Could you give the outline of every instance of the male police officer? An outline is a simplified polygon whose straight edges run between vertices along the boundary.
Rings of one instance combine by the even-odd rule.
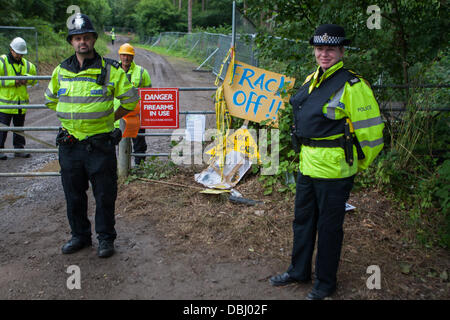
[[[364,79],[343,67],[344,46],[350,43],[342,27],[331,24],[318,26],[314,35],[310,40],[318,66],[317,71],[308,76],[297,94],[292,97],[290,101],[294,111],[293,143],[301,145],[300,158],[300,172],[298,172],[295,205],[295,217],[293,222],[294,240],[292,252],[291,264],[286,272],[271,278],[270,283],[275,286],[281,286],[296,282],[309,282],[311,278],[311,262],[316,240],[316,234],[318,233],[314,288],[306,297],[311,300],[323,299],[331,295],[336,289],[336,279],[343,237],[343,224],[345,213],[345,205],[353,185],[353,180],[357,172],[367,168],[383,147],[383,123],[378,106],[371,89]]]
[[[126,73],[128,79],[136,88],[151,87],[151,79],[148,71],[141,66],[135,64],[134,59],[135,55],[135,51],[133,47],[129,44],[125,42],[119,49],[120,64],[122,68]],[[145,140],[145,136],[138,136],[135,138],[133,138],[133,149],[134,153],[145,153],[147,149],[147,145]],[[146,160],[144,156],[135,156],[135,164],[138,165]],[[116,99],[115,102],[115,110],[120,106],[120,101]],[[115,127],[119,128],[121,122],[117,121],[115,123]],[[145,129],[139,129],[138,133],[145,133]]]
[[[114,212],[117,193],[117,163],[115,151],[115,145],[120,141],[122,134],[119,129],[114,130],[114,122],[135,108],[139,97],[136,90],[128,80],[125,73],[117,61],[101,57],[93,48],[98,36],[88,16],[78,13],[72,21],[73,27],[69,29],[67,40],[75,50],[75,54],[56,67],[46,92],[46,104],[50,109],[55,110],[62,127],[57,138],[62,181],[67,203],[67,211],[72,237],[62,248],[63,254],[69,254],[91,245],[91,226],[87,214],[87,197],[86,192],[91,182],[96,203],[95,228],[99,242],[98,257],[110,257],[114,252],[114,241],[116,237]],[[121,105],[114,113],[114,98],[120,99]]]
[[[9,54],[0,56],[0,76],[15,76],[36,75],[36,67],[22,56],[27,54],[27,46],[25,40],[17,36],[11,41]],[[29,103],[29,98],[27,90],[27,85],[32,85],[36,84],[37,80],[2,80],[0,83],[0,104],[7,105],[20,105]],[[8,127],[12,120],[15,127],[24,127],[26,109],[22,108],[16,109],[0,109],[0,122]],[[17,133],[13,133],[13,145],[15,149],[23,149],[25,145],[25,138],[21,135]],[[0,131],[0,149],[3,149],[7,136],[7,131]],[[18,152],[13,155],[17,157],[27,158],[31,156],[29,153],[20,153]],[[7,156],[0,152],[0,160],[6,160]]]

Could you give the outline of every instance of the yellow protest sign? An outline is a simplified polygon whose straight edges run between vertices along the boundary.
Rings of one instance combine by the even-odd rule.
[[[240,128],[226,138],[226,149],[225,156],[232,151],[240,152],[245,155],[254,162],[260,162],[260,156],[258,151],[258,147],[255,141],[247,128]],[[224,148],[223,149],[223,144],[219,142],[219,143],[205,153],[213,156],[220,154]]]
[[[236,60],[233,69],[230,64],[223,84],[225,100],[230,114],[236,117],[245,119],[256,122],[260,122],[266,120],[271,120],[276,125],[278,117],[278,111],[284,107],[284,102],[288,101],[289,97],[282,98],[280,94],[280,90],[288,90],[292,88],[295,82],[295,78],[287,77],[283,75],[252,66]],[[230,81],[234,72],[232,83]]]

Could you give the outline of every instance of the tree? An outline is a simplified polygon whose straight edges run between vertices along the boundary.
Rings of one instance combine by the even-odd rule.
[[[191,33],[192,31],[192,0],[188,0],[188,33]]]
[[[440,49],[447,45],[448,39],[448,8],[445,1],[426,1],[412,0],[408,1],[390,0],[378,0],[377,4],[381,10],[381,29],[368,29],[366,23],[369,16],[366,11],[369,5],[374,3],[369,0],[350,0],[346,1],[332,0],[325,1],[311,0],[288,1],[282,0],[246,0],[247,13],[254,21],[258,21],[261,15],[269,16],[275,24],[273,31],[268,31],[263,22],[260,27],[260,33],[257,39],[261,54],[278,60],[282,60],[288,63],[288,71],[300,78],[305,77],[307,71],[308,63],[305,58],[311,59],[310,49],[307,43],[300,41],[308,41],[317,26],[323,23],[334,23],[342,25],[345,29],[348,37],[353,40],[351,46],[356,50],[348,50],[348,56],[346,60],[350,65],[374,82],[382,75],[395,83],[409,83],[412,76],[411,67],[418,61],[423,62],[432,61]],[[266,36],[276,36],[293,40],[283,42]]]
[[[181,16],[172,5],[172,1],[168,0],[141,0],[134,9],[133,17],[135,22],[136,28],[139,34],[149,36],[157,34],[164,31],[182,31],[182,27],[186,28],[186,24],[181,24]]]

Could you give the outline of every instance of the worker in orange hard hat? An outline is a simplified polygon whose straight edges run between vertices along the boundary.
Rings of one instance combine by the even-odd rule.
[[[135,64],[134,60],[135,54],[135,48],[128,43],[125,43],[120,47],[118,51],[120,59],[120,64],[122,68],[125,72],[128,79],[132,84],[135,88],[151,87],[151,79],[148,71],[141,66]],[[140,154],[145,154],[147,150],[147,145],[145,140],[145,136],[137,135],[133,140],[133,152]],[[145,156],[141,155],[135,157],[135,164],[138,165],[145,161]],[[117,99],[115,102],[115,108],[118,108],[120,104]],[[139,129],[138,133],[145,133],[145,129]],[[120,122],[116,121],[115,125],[117,128],[120,126]]]

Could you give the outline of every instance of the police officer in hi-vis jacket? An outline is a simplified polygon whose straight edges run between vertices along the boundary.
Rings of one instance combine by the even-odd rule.
[[[270,278],[270,283],[275,286],[281,286],[293,283],[310,283],[312,276],[312,258],[317,239],[317,251],[315,265],[313,290],[305,297],[310,300],[320,300],[336,292],[337,274],[343,238],[343,225],[345,213],[345,205],[351,191],[355,175],[368,167],[383,148],[383,123],[377,102],[369,85],[361,76],[343,67],[344,46],[349,44],[350,40],[346,39],[344,29],[340,26],[331,24],[319,25],[310,41],[318,66],[315,72],[308,76],[299,90],[290,100],[295,115],[291,133],[294,147],[299,149],[299,172],[297,178],[293,231],[294,236],[291,263],[286,272]]]
[[[90,181],[96,202],[95,229],[99,241],[98,256],[104,258],[114,255],[115,225],[115,202],[117,195],[117,162],[115,148],[122,136],[120,129],[114,129],[114,122],[134,109],[139,99],[137,91],[132,85],[117,61],[101,57],[93,48],[98,36],[88,16],[77,13],[72,22],[73,27],[69,30],[67,40],[75,50],[75,54],[58,65],[53,72],[48,88],[45,94],[47,106],[56,112],[62,127],[57,137],[59,148],[59,161],[61,168],[61,176],[67,204],[67,214],[71,230],[72,237],[62,248],[63,254],[70,254],[91,245],[91,225],[87,215],[87,191]],[[120,107],[114,111],[114,98],[120,99]]]

